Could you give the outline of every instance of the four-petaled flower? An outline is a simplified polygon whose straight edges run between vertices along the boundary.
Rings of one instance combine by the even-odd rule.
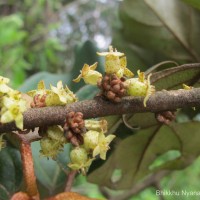
[[[97,67],[97,62],[92,65],[90,67],[88,64],[84,64],[84,65],[81,71],[80,70],[80,74],[76,79],[72,80],[75,82],[79,82],[81,79],[82,77],[83,79],[86,84],[97,85],[97,82],[102,78],[102,74],[95,70]]]
[[[13,90],[13,91],[9,93],[9,97],[5,96],[2,97],[1,108],[1,123],[6,123],[10,122],[15,121],[16,126],[20,129],[22,130],[23,128],[23,117],[22,113],[27,109],[26,101],[22,99],[21,100],[21,96],[20,92],[16,91]]]
[[[98,143],[96,147],[94,149],[93,153],[93,157],[98,156],[96,155],[100,155],[100,158],[104,160],[106,159],[106,154],[109,149],[110,149],[109,145],[111,142],[116,136],[114,135],[109,135],[106,137],[103,132],[100,132],[98,138]]]

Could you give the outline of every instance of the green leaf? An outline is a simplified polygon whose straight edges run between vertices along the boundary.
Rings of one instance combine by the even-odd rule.
[[[8,146],[7,147],[2,149],[0,152],[0,197],[2,197],[4,199],[10,199],[6,197],[9,195],[7,194],[11,195],[17,191],[20,187],[22,183],[22,170],[21,159],[19,151],[12,147]]]
[[[99,92],[99,88],[98,90],[97,86],[89,85],[85,85],[76,92],[76,95],[80,101],[82,100],[91,99],[95,97],[95,95]]]
[[[22,92],[26,92],[37,88],[37,85],[40,80],[44,80],[45,84],[48,89],[50,84],[55,85],[56,85],[59,80],[63,81],[63,85],[66,84],[70,87],[71,79],[71,75],[69,74],[54,74],[47,72],[40,72],[33,75],[25,81],[21,87],[17,89],[19,89]]]
[[[61,189],[59,188],[64,188],[64,187],[66,180],[66,175],[63,170],[67,170],[67,165],[69,162],[69,153],[70,145],[65,145],[64,151],[60,153],[59,154],[57,160],[48,159],[44,157],[41,156],[39,152],[40,150],[40,146],[39,142],[35,142],[30,146],[32,146],[32,150],[33,154],[35,171],[38,183],[39,183],[39,190],[42,191],[42,195],[46,197],[50,195],[55,194]]]
[[[200,60],[200,48],[197,42],[200,34],[200,27],[198,26],[200,18],[200,13],[196,10],[185,4],[179,0],[137,0],[131,1],[125,0],[121,3],[120,10],[120,18],[122,22],[122,26],[120,32],[126,43],[122,42],[120,51],[132,51],[133,59],[136,55],[137,58],[131,61],[131,65],[138,64],[137,59],[139,59],[145,63],[146,67],[158,62],[165,60],[174,60],[180,63],[191,62],[196,62]],[[117,45],[120,41],[114,41]]]
[[[162,169],[182,169],[186,167],[190,164],[199,156],[200,152],[200,147],[199,145],[200,141],[199,134],[200,122],[187,122],[189,123],[174,124],[170,127],[166,126],[156,126],[139,131],[134,135],[127,138],[120,143],[114,152],[103,166],[92,172],[89,176],[89,181],[115,189],[126,189],[131,187],[140,180],[147,176],[149,174]],[[151,169],[149,168],[158,157],[171,150],[176,150],[181,152],[181,156],[172,160],[166,162],[162,164],[157,168]],[[121,170],[121,175],[117,181],[112,182],[112,180],[115,170]]]
[[[199,80],[200,76],[200,64],[187,64],[180,66],[171,68],[164,70],[152,74],[151,81],[151,82],[154,86],[155,84],[156,90],[168,89],[177,89],[182,88],[182,84],[184,83],[191,86],[193,85]]]
[[[200,1],[198,0],[181,0],[184,2],[194,7],[195,8],[196,8],[200,10]]]

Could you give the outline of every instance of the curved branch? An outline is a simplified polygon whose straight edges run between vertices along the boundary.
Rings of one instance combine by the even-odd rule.
[[[168,110],[174,110],[179,108],[192,107],[196,107],[200,106],[200,88],[196,88],[189,90],[182,90],[184,89],[167,91],[165,90],[157,92],[150,97],[147,103],[147,107],[144,107],[143,102],[143,98],[139,97],[126,97],[119,103],[113,103],[105,100],[100,97],[96,98],[92,100],[87,100],[78,102],[64,106],[47,107],[41,108],[36,108],[28,109],[24,114],[24,129],[31,129],[35,127],[49,126],[54,125],[62,125],[64,122],[66,114],[71,111],[79,112],[83,113],[85,119],[89,118],[93,118],[106,116],[113,115],[119,115],[131,113],[148,112],[156,112]],[[17,129],[14,123],[9,123],[0,125],[0,133],[2,133],[17,130]]]

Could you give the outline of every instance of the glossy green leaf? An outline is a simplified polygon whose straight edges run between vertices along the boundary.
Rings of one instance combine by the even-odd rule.
[[[189,123],[174,124],[170,127],[164,126],[156,126],[146,129],[137,132],[137,134],[131,136],[122,141],[118,146],[118,147],[103,166],[96,170],[92,172],[89,176],[89,181],[102,185],[115,189],[123,189],[130,188],[134,184],[149,174],[162,169],[181,169],[186,167],[193,162],[200,153],[200,147],[199,145],[200,141],[199,134],[200,122],[187,122]],[[181,156],[172,160],[166,162],[162,164],[157,168],[152,170],[149,168],[154,161],[160,156],[171,150],[177,150],[181,152]],[[118,181],[112,182],[113,173],[116,169],[121,171],[122,175]]]
[[[114,41],[118,46],[122,47],[120,51],[132,52],[132,58],[130,61],[130,65],[144,63],[146,67],[150,66],[154,63],[160,62],[164,60],[174,60],[180,63],[191,62],[198,62],[200,59],[200,48],[197,42],[200,34],[200,28],[198,25],[200,21],[200,13],[196,10],[179,0],[135,0],[133,1],[125,0],[121,3],[120,10],[120,18],[123,26],[118,31],[124,39],[121,45],[118,45],[120,42],[117,38]],[[138,62],[138,58],[141,62]]]
[[[182,88],[182,84],[184,83],[191,86],[195,84],[200,78],[200,64],[188,64],[180,66],[171,68],[157,72],[152,74],[151,81],[151,82],[154,86],[155,84],[156,90],[169,89],[167,90],[173,89],[177,89]]]
[[[2,197],[2,200],[7,199],[8,195],[10,195],[10,196],[17,191],[22,183],[22,172],[21,159],[19,151],[13,147],[7,146],[7,147],[2,149],[0,152],[0,197]]]

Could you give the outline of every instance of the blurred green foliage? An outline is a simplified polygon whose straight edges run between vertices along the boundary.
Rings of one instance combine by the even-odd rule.
[[[54,73],[58,72],[63,66],[63,59],[61,59],[61,55],[64,49],[64,48],[60,41],[56,38],[50,36],[50,31],[56,27],[56,22],[51,21],[53,17],[47,15],[53,15],[56,9],[60,6],[59,2],[40,0],[33,2],[28,0],[22,1],[19,0],[15,1],[1,2],[0,7],[0,74],[10,78],[13,85],[16,87],[23,83],[24,80],[30,75],[35,72],[47,70]]]

